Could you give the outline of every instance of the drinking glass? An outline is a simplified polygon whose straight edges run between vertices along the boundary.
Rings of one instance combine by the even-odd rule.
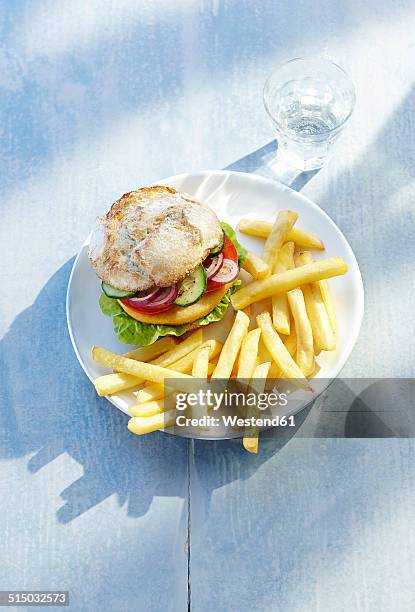
[[[278,158],[290,166],[306,171],[320,168],[324,163],[332,146],[352,114],[355,104],[355,91],[353,83],[345,71],[331,60],[301,57],[293,59],[277,68],[269,77],[264,86],[264,105],[277,131],[278,151]]]

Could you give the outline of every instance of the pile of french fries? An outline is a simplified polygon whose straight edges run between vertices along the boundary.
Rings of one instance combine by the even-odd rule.
[[[265,238],[262,258],[249,252],[243,266],[253,279],[232,295],[232,305],[236,312],[232,327],[223,345],[217,340],[203,340],[202,329],[197,330],[180,342],[170,337],[163,338],[148,347],[141,347],[119,356],[100,347],[92,347],[92,359],[114,371],[95,379],[95,387],[98,395],[107,396],[130,390],[136,401],[130,408],[129,430],[140,435],[175,425],[176,410],[165,410],[164,380],[168,378],[227,379],[232,377],[251,381],[250,385],[258,394],[264,390],[267,379],[288,378],[297,386],[306,390],[312,389],[308,380],[318,369],[316,358],[322,351],[336,350],[336,319],[333,301],[327,278],[347,273],[347,265],[340,256],[314,261],[311,253],[303,248],[324,251],[324,245],[318,236],[295,226],[298,216],[295,212],[284,210],[278,213],[274,223],[253,219],[242,219],[239,224],[239,232]],[[250,452],[258,453],[259,431],[253,426],[243,437],[243,447]]]

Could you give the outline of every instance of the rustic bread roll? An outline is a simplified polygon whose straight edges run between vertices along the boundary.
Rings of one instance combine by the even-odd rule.
[[[172,188],[163,186],[152,186],[135,190],[125,194],[113,204],[108,214],[98,219],[97,226],[92,235],[88,254],[96,274],[106,283],[118,289],[126,291],[141,291],[156,287],[166,287],[182,280],[206,258],[210,251],[221,244],[223,235],[219,220],[214,212],[207,206]]]

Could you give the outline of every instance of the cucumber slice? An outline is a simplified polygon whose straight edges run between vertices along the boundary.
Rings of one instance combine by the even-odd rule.
[[[180,306],[188,306],[198,301],[205,292],[207,283],[206,271],[203,265],[199,265],[196,269],[181,282],[178,294],[174,304]]]
[[[102,282],[101,286],[103,291],[107,297],[118,299],[130,298],[135,296],[136,292],[130,292],[117,289],[106,283]]]
[[[214,249],[210,251],[209,256],[213,256],[218,254],[223,250],[225,243],[226,238],[226,234],[224,230],[222,230],[223,232],[223,237],[222,242],[219,246]]]

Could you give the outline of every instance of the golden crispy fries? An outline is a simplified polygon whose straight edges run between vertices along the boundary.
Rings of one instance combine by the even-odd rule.
[[[152,383],[133,393],[136,397],[138,405],[144,403],[159,399],[164,397],[164,385],[157,383]]]
[[[211,378],[219,378],[228,379],[231,375],[233,367],[238,355],[243,339],[247,333],[250,322],[249,317],[243,312],[237,312],[232,328],[226,340],[214,371]]]
[[[316,282],[319,287],[323,301],[326,307],[327,312],[334,334],[336,334],[336,316],[334,304],[330,286],[327,280],[321,280]]]
[[[196,378],[207,379],[208,373],[209,364],[209,360],[211,356],[211,348],[207,343],[199,348],[193,364],[192,372],[192,376]]]
[[[160,398],[159,399],[153,400],[143,403],[132,406],[129,409],[131,415],[135,417],[149,417],[160,413],[165,412],[164,399]]]
[[[238,366],[239,356],[235,361],[232,369],[230,378],[234,379],[235,378],[237,377]]]
[[[276,295],[272,296],[272,314],[273,324],[278,333],[288,335],[290,332],[290,312],[286,294],[281,293]],[[275,274],[282,272],[293,268],[294,242],[288,242],[281,247],[272,272]]]
[[[198,354],[200,348],[205,347],[209,348],[209,358],[213,359],[215,357],[221,352],[222,348],[222,343],[214,339],[211,339],[202,344],[201,347],[195,349],[183,357],[179,360],[171,364],[170,367],[171,369],[179,372],[190,373],[192,369],[194,361]],[[209,373],[209,367],[208,370]]]
[[[287,239],[293,241],[297,246],[305,248],[309,248],[317,250],[324,250],[325,248],[323,241],[315,234],[307,231],[307,230],[298,227],[294,227],[289,233]]]
[[[309,248],[319,250],[324,250],[324,244],[317,235],[301,228],[293,227],[288,234],[286,238],[287,241],[293,241],[298,247]],[[247,218],[245,219],[241,219],[238,225],[239,232],[264,238],[268,238],[271,232],[273,224],[272,222]]]
[[[146,434],[158,430],[164,429],[170,427],[175,424],[176,414],[176,410],[170,410],[170,411],[153,415],[149,417],[132,417],[128,423],[128,429],[133,433],[140,435]]]
[[[267,263],[266,263],[259,257],[252,252],[248,251],[242,267],[250,274],[256,279],[261,279],[267,277],[270,273],[270,269]]]
[[[239,364],[237,374],[237,379],[243,379],[250,380],[253,375],[256,365],[258,351],[258,347],[261,334],[261,330],[257,328],[248,332],[242,342],[239,358]]]
[[[284,378],[284,375],[282,371],[277,364],[273,361],[272,361],[268,376],[269,379],[275,379]]]
[[[279,251],[278,256],[273,269],[273,274],[274,274],[294,268],[294,253],[295,247],[294,242],[291,241],[284,244]]]
[[[278,252],[287,238],[287,234],[292,228],[298,217],[297,213],[288,210],[284,210],[279,212],[272,228],[271,232],[265,242],[263,254],[263,259],[269,266],[272,269],[278,255]]]
[[[312,283],[302,287],[308,317],[311,325],[315,347],[319,350],[324,350],[328,351],[335,350],[336,346],[335,334],[328,315],[328,312],[321,293],[319,283]],[[304,252],[296,257],[296,263],[297,267],[308,264],[312,258],[310,253]]]
[[[256,365],[260,365],[269,361],[271,363],[270,368],[268,374],[268,378],[273,379],[282,377],[282,373],[280,369],[277,365],[273,360],[268,350],[265,346],[263,341],[263,337],[261,337],[259,344],[258,356]]]
[[[207,379],[209,366],[209,347],[205,345],[204,347],[203,345],[198,349],[198,353],[194,361],[192,371],[192,376],[197,379]],[[192,418],[195,418],[199,420],[208,414],[206,405],[200,404],[191,407],[191,412]],[[202,429],[207,429],[200,425],[198,426]]]
[[[195,360],[197,358],[200,348],[207,348],[208,350],[209,359],[213,359],[215,357],[220,354],[223,344],[219,341],[214,339],[210,339],[202,344],[201,346],[195,349],[184,357],[170,366],[172,369],[184,372],[191,371]]]
[[[289,291],[304,284],[347,273],[347,265],[341,257],[334,257],[317,261],[295,269],[273,275],[265,279],[259,281],[255,281],[234,293],[231,299],[234,309],[239,310],[255,302],[278,293]]]
[[[259,342],[258,348],[257,365],[258,365],[267,361],[272,361],[269,353],[268,350],[265,345],[264,342],[263,336],[261,336]]]
[[[92,355],[93,359],[102,365],[121,372],[135,376],[140,379],[145,379],[153,382],[162,383],[167,378],[172,378],[177,379],[182,378],[188,380],[193,379],[189,375],[156,365],[129,359],[106,350],[106,349],[95,346],[92,349]]]
[[[131,389],[136,388],[142,384],[145,380],[127,374],[119,373],[114,373],[112,374],[103,375],[95,379],[94,384],[96,391],[99,396],[106,396],[119,393],[120,392]]]
[[[186,373],[190,373],[194,364],[194,361],[197,356],[199,350],[203,348],[207,350],[209,355],[216,356],[221,352],[222,344],[216,340],[208,340],[198,349],[196,349],[177,362],[171,365],[171,369],[172,369]],[[138,404],[162,398],[165,396],[164,385],[157,383],[147,383],[144,387],[135,393]],[[211,375],[215,367],[215,363],[208,363],[207,375]]]
[[[100,376],[94,382],[98,395],[105,396],[114,394],[137,387],[145,381],[123,373],[118,373]],[[160,365],[164,367],[168,367],[176,361],[198,347],[202,342],[202,330],[198,330],[176,346],[174,342],[173,348],[169,350],[156,359],[150,362],[156,365]],[[132,358],[138,359],[139,352],[141,348],[129,352],[130,356],[132,353],[137,356]],[[188,372],[191,368],[191,363],[188,369]],[[151,347],[142,347],[146,349]],[[162,340],[158,340],[156,344]],[[128,356],[127,353],[124,357]]]
[[[303,294],[301,289],[297,288],[287,293],[290,308],[294,318],[297,344],[296,359],[297,364],[303,372],[305,376],[310,376],[314,370],[314,354],[313,335],[311,325],[308,318]]]
[[[124,357],[135,359],[141,361],[150,361],[169,351],[175,347],[177,343],[176,339],[172,337],[163,337],[152,344],[148,346],[140,347],[132,350],[126,353],[124,353]]]
[[[292,358],[278,334],[272,326],[271,318],[269,313],[263,313],[257,317],[257,323],[262,331],[262,336],[264,343],[272,358],[281,370],[283,376],[294,380],[295,384],[303,389],[310,390],[311,388],[302,371]]]
[[[250,387],[258,394],[263,392],[271,365],[269,361],[256,366],[254,370]],[[246,431],[243,440],[243,447],[249,452],[254,453],[258,453],[259,432],[257,427],[254,426]],[[252,411],[248,411],[247,417],[255,416],[258,411],[254,410]]]
[[[288,351],[293,358],[296,353],[297,347],[297,342],[295,329],[295,325],[293,325],[291,330],[290,335],[283,338],[283,342]]]
[[[238,227],[239,231],[246,234],[263,238],[268,238],[271,232],[273,226],[273,222],[269,221],[255,219],[249,218],[245,218],[239,220]]]
[[[194,350],[198,348],[202,343],[202,329],[199,329],[192,334],[182,342],[174,347],[174,348],[167,353],[152,361],[153,365],[159,365],[165,367],[167,367],[176,362],[189,353]]]
[[[256,316],[260,314],[265,311],[272,313],[272,303],[271,298],[267,298],[254,303],[250,306],[251,308],[251,319],[253,324],[256,320]]]
[[[105,396],[118,393],[136,387],[145,382],[143,379],[138,379],[127,374],[119,373],[111,374],[100,376],[94,382],[98,395]],[[168,366],[177,371],[187,373],[191,372],[194,359],[197,353],[197,347],[176,362],[171,361],[177,353],[172,354],[170,350],[162,356],[163,360],[158,359],[149,363],[156,365]],[[211,351],[210,353],[212,358],[219,354],[222,344],[215,340],[210,340],[206,342],[210,347]],[[185,349],[188,350],[194,343],[194,339],[190,337],[181,344],[187,343]],[[213,372],[213,367],[209,363],[209,374]]]

